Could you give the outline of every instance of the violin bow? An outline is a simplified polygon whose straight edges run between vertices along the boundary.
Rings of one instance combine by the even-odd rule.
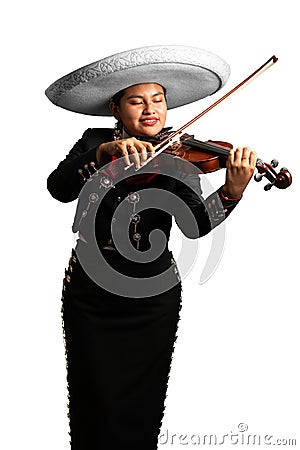
[[[173,132],[154,147],[155,155],[151,156],[141,165],[140,169],[136,169],[136,172],[143,168],[166,149],[179,140],[179,136],[190,126],[227,98],[252,80],[270,67],[278,61],[277,57],[274,55],[247,77],[224,95],[213,103],[192,119],[183,125],[177,130]],[[255,181],[260,181],[265,176],[270,182],[265,186],[265,190],[269,190],[274,185],[277,187],[284,189],[290,185],[292,181],[291,175],[286,168],[282,168],[278,175],[274,169],[278,164],[277,160],[272,160],[270,164],[266,163],[259,159],[256,166],[259,172],[254,176]],[[125,166],[125,171],[134,165],[133,163],[126,167]]]
[[[162,141],[154,148],[156,152],[155,156],[159,154],[175,141],[179,139],[176,139],[186,128],[190,126],[211,110],[216,106],[247,83],[256,76],[266,70],[278,61],[278,58],[274,55],[270,58],[262,65],[250,75],[228,92],[188,122],[172,133]]]

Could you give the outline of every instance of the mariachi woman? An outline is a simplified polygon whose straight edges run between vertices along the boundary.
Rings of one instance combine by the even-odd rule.
[[[104,116],[113,115],[117,121],[115,129],[100,128],[86,130],[82,137],[48,178],[48,188],[52,196],[63,203],[79,199],[73,230],[79,231],[79,239],[70,259],[63,285],[62,309],[67,357],[71,446],[73,450],[152,450],[156,449],[164,408],[167,384],[181,305],[181,286],[176,265],[167,244],[170,233],[172,214],[188,208],[194,221],[193,230],[185,233],[192,238],[202,237],[225,219],[239,202],[255,168],[256,156],[247,146],[229,152],[224,185],[204,200],[201,195],[199,176],[194,174],[188,176],[188,182],[177,173],[171,176],[164,161],[154,158],[156,143],[168,135],[169,130],[164,128],[168,109],[199,100],[218,91],[228,81],[229,67],[220,57],[201,49],[178,46],[156,46],[132,50],[109,57],[84,67],[58,80],[47,89],[46,94],[53,103],[63,108],[79,113]],[[160,230],[165,236],[164,247],[156,251],[153,230]],[[169,205],[174,198],[179,200],[181,206],[170,210]],[[141,206],[142,200],[150,192],[148,199],[148,208]],[[166,192],[171,201],[159,202]],[[150,157],[152,163],[145,166]]]

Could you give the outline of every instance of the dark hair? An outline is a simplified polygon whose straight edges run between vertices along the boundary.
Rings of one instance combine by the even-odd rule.
[[[124,90],[121,90],[114,95],[110,100],[110,102],[112,102],[116,104],[118,106],[120,105],[120,101],[124,94],[126,89],[122,89]]]
[[[124,88],[115,94],[110,100],[110,102],[112,102],[116,104],[118,106],[120,106],[120,101],[124,94],[127,88]],[[165,98],[166,96],[166,90],[163,86],[159,85],[162,87],[164,94]]]

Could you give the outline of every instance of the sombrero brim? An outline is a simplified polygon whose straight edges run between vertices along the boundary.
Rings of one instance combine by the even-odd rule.
[[[157,83],[166,88],[168,108],[172,109],[204,98],[218,91],[226,82],[230,73],[230,67],[222,58],[208,51],[194,47],[180,46],[154,46],[135,49],[113,55],[78,69],[59,79],[48,87],[45,93],[53,104],[71,111],[91,115],[110,116],[109,101],[112,96],[121,90],[133,85],[141,83]]]

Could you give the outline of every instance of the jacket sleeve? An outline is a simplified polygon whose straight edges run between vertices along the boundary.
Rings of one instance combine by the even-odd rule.
[[[193,239],[198,238],[207,234],[214,228],[224,221],[238,204],[239,200],[228,200],[224,195],[221,188],[220,188],[204,199],[202,195],[202,191],[199,176],[194,174],[192,175],[187,175],[185,180],[177,182],[176,194],[185,202],[191,211],[195,219],[197,226],[194,226],[191,221],[185,221],[185,225],[183,229],[181,222],[179,224],[175,216],[176,222],[186,236]]]
[[[80,192],[85,182],[95,170],[99,169],[99,165],[97,163],[96,152],[99,145],[107,140],[107,133],[103,132],[100,136],[99,132],[95,134],[96,129],[87,129],[84,133],[81,139],[79,139],[65,158],[49,176],[47,180],[47,187],[51,195],[56,199],[62,202],[70,202],[78,198]]]

